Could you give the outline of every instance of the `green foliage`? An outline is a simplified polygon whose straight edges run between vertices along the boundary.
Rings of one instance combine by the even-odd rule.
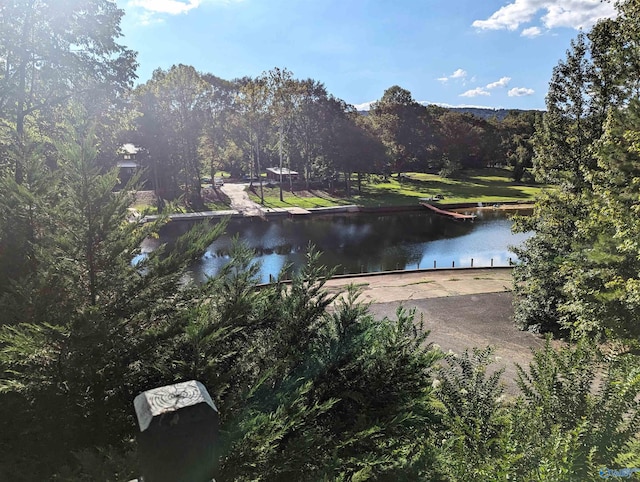
[[[255,370],[244,373],[254,381],[248,384],[251,388],[238,403],[245,407],[239,412],[230,405],[231,415],[225,424],[229,439],[223,465],[223,478],[243,480],[317,480],[323,478],[342,480],[388,477],[393,479],[393,474],[428,473],[429,452],[422,449],[425,437],[415,432],[424,430],[424,424],[437,419],[430,388],[429,373],[439,354],[423,344],[426,334],[414,326],[412,314],[400,310],[397,320],[374,321],[357,301],[357,292],[353,288],[327,312],[328,303],[333,300],[322,289],[327,272],[317,264],[317,255],[311,251],[307,268],[293,279],[290,286],[280,284],[262,289],[257,297],[268,302],[254,300],[251,305],[260,309],[260,323],[245,325],[243,346],[252,356],[229,368],[235,373],[241,365],[251,364]]]
[[[2,128],[8,127],[20,139],[31,129],[53,138],[63,119],[69,119],[69,105],[76,103],[85,105],[93,118],[99,120],[105,152],[114,148],[112,134],[123,115],[122,94],[129,89],[135,76],[135,53],[117,42],[121,34],[119,23],[124,13],[112,0],[85,0],[65,1],[43,0],[37,1],[16,0],[2,3],[0,18],[0,56],[4,59],[0,79],[0,119],[8,122]],[[20,159],[14,157],[12,171],[17,182],[22,183],[24,174]]]
[[[574,347],[554,348],[549,338],[544,348],[534,352],[534,359],[526,370],[518,367],[518,385],[522,393],[513,400],[503,396],[499,371],[489,372],[491,349],[479,350],[458,356],[450,355],[437,380],[437,394],[445,406],[439,463],[450,480],[599,480],[602,467],[634,467],[640,420],[640,384],[638,358],[628,355],[604,359],[593,343],[582,340]]]
[[[519,383],[525,402],[519,406],[515,416],[524,427],[521,448],[526,456],[523,460],[523,469],[545,480],[597,480],[596,474],[601,467],[616,467],[617,457],[628,457],[630,444],[635,443],[640,426],[640,404],[638,397],[640,390],[639,366],[637,357],[626,355],[604,360],[592,342],[582,340],[573,348],[554,349],[548,339],[545,347],[534,354],[528,373],[519,368]]]
[[[7,298],[22,293],[0,335],[0,398],[1,416],[0,448],[9,458],[0,475],[15,480],[116,479],[135,476],[135,422],[130,411],[133,397],[146,389],[189,379],[201,380],[208,388],[221,412],[220,479],[231,480],[510,480],[592,479],[601,467],[636,460],[640,383],[637,359],[630,355],[604,360],[592,345],[582,342],[575,348],[556,351],[548,344],[527,371],[520,370],[521,399],[505,402],[500,370],[491,370],[491,349],[445,357],[428,343],[428,334],[414,312],[399,308],[395,317],[374,320],[354,287],[337,296],[324,288],[331,271],[319,264],[319,253],[309,249],[306,267],[289,280],[260,287],[251,252],[236,241],[230,264],[200,286],[184,281],[185,269],[225,226],[198,225],[171,245],[164,246],[133,264],[142,240],[163,224],[141,224],[128,218],[129,195],[112,192],[116,175],[95,170],[93,143],[82,137],[63,146],[52,186],[65,195],[58,199],[41,184],[41,190],[23,191],[40,183],[5,181],[25,195],[1,197],[2,202],[29,200],[51,229],[33,238],[30,254],[14,273],[5,270]],[[34,259],[37,277],[27,268]]]
[[[4,266],[3,278],[9,280],[0,294],[5,299],[11,299],[0,335],[0,396],[3,408],[15,414],[3,417],[0,445],[23,480],[48,478],[57,467],[72,463],[72,453],[94,446],[119,445],[131,432],[132,419],[128,407],[139,387],[152,382],[157,346],[171,326],[181,318],[181,304],[189,298],[189,289],[179,289],[184,270],[197,251],[210,243],[220,230],[201,230],[197,243],[192,235],[176,243],[175,250],[159,250],[136,266],[131,260],[140,253],[140,242],[159,228],[160,224],[143,225],[128,219],[129,191],[111,192],[117,181],[115,173],[100,174],[96,166],[91,130],[80,142],[70,140],[58,150],[65,155],[58,160],[57,183],[45,184],[31,183],[27,174],[24,184],[17,184],[8,177],[2,181],[20,196],[3,197],[2,213],[12,213],[11,208],[33,214],[20,219],[34,228],[27,239],[28,255],[14,260],[14,265]],[[36,460],[23,458],[31,453],[41,454]],[[40,190],[28,191],[38,185]]]
[[[39,256],[48,254],[48,250],[51,246],[54,221],[51,212],[58,203],[60,196],[56,191],[60,178],[59,173],[52,172],[46,164],[41,146],[37,141],[25,136],[22,141],[11,144],[8,150],[9,159],[18,159],[23,168],[24,178],[22,183],[16,182],[11,170],[6,170],[0,179],[0,271],[3,275],[0,281],[0,299],[5,307],[0,325],[15,323],[25,308],[23,303],[29,303],[29,289],[15,283],[17,279],[22,279],[23,283],[31,285],[36,282],[40,270]],[[47,296],[45,291],[41,296]]]
[[[621,13],[617,19],[601,21],[588,35],[580,34],[572,44],[566,59],[555,68],[547,100],[547,111],[536,132],[534,168],[538,178],[558,187],[540,198],[532,220],[519,226],[536,232],[516,251],[522,263],[514,271],[516,320],[522,327],[565,332],[577,337],[584,335],[622,339],[632,347],[637,347],[638,333],[638,257],[636,224],[634,215],[638,184],[636,179],[638,110],[635,80],[628,75],[637,66],[638,20],[636,2],[620,2],[617,6]]]
[[[599,170],[594,173],[591,179],[594,192],[593,201],[598,209],[590,209],[588,216],[579,224],[584,236],[593,241],[589,251],[583,254],[574,254],[575,259],[583,263],[584,269],[567,284],[566,291],[569,298],[565,308],[575,321],[575,329],[588,333],[600,333],[623,340],[637,350],[640,333],[638,318],[640,311],[640,246],[639,242],[640,230],[636,215],[640,181],[638,138],[640,130],[640,102],[633,98],[625,110],[612,112],[606,124],[606,129],[598,145],[597,157]]]
[[[374,319],[354,287],[336,296],[324,288],[331,271],[319,264],[318,253],[309,248],[306,267],[291,279],[260,287],[250,251],[237,242],[229,266],[199,286],[189,279],[187,268],[226,227],[199,224],[178,240],[142,256],[141,241],[156,234],[166,220],[143,224],[128,212],[137,178],[116,194],[117,173],[98,164],[99,148],[107,152],[117,136],[113,112],[132,77],[133,54],[115,42],[121,13],[111,1],[12,2],[0,18],[0,53],[7,54],[1,81],[0,250],[0,451],[3,455],[0,480],[122,480],[136,476],[135,424],[130,404],[144,390],[192,378],[205,383],[221,412],[221,480],[596,480],[602,467],[640,466],[640,365],[634,353],[619,354],[638,345],[640,230],[637,220],[640,105],[636,98],[639,6],[630,1],[618,3],[622,16],[599,23],[586,39],[581,34],[553,75],[546,114],[536,133],[534,171],[555,187],[541,198],[533,217],[519,225],[537,232],[519,253],[522,264],[516,270],[517,320],[523,327],[561,328],[573,334],[604,335],[623,341],[604,357],[592,341],[555,349],[549,340],[527,370],[519,369],[520,397],[506,399],[499,369],[492,369],[490,348],[446,357],[428,342],[428,334],[413,310],[399,309],[394,318]],[[235,171],[260,168],[260,157],[278,148],[281,160],[302,166],[307,175],[345,174],[347,194],[352,173],[390,171],[380,140],[397,163],[394,170],[446,168],[450,171],[493,162],[511,162],[516,180],[530,167],[532,118],[487,122],[415,103],[409,92],[396,86],[388,89],[367,118],[358,116],[314,81],[296,81],[287,70],[274,69],[268,77],[231,84],[181,65],[162,71],[136,92],[144,116],[138,120],[156,190],[175,195],[183,184],[189,201],[200,207],[202,158],[212,173],[226,162]],[[357,199],[365,204],[442,194],[449,200],[491,201],[529,197],[537,191],[508,184],[493,172],[454,181],[423,174],[366,187]],[[64,8],[63,30],[50,29],[53,8]],[[91,124],[77,115],[77,103],[90,105]],[[28,99],[21,85],[31,85]]]
[[[159,198],[173,200],[183,194],[186,205],[195,210],[201,210],[203,206],[201,191],[202,154],[208,149],[199,149],[201,140],[205,134],[205,123],[212,113],[213,103],[213,86],[199,73],[193,67],[180,64],[172,66],[169,70],[156,69],[148,82],[137,88],[136,94],[140,102],[140,111],[142,116],[138,118],[139,142],[149,150],[149,157],[146,161],[153,179],[153,184]],[[208,130],[209,137],[213,134]]]
[[[447,364],[440,370],[440,374],[436,381],[438,397],[445,406],[444,428],[442,444],[441,463],[454,480],[486,480],[488,476],[503,480],[511,461],[505,442],[505,436],[509,428],[509,413],[504,404],[504,388],[500,380],[503,370],[496,370],[489,374],[488,370],[492,360],[493,349],[488,347],[483,350],[474,349],[472,353],[466,351],[461,355],[450,354],[446,358]]]
[[[52,480],[63,482],[90,481],[114,481],[131,480],[137,477],[138,470],[137,455],[131,440],[123,447],[89,448],[73,453],[73,464],[62,467]]]

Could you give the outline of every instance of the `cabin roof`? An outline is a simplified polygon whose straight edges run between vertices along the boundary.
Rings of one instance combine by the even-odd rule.
[[[282,168],[282,175],[298,175],[298,172],[290,170],[291,169],[286,168]],[[267,171],[277,175],[280,175],[281,171],[279,167],[273,167],[265,169],[267,170]]]

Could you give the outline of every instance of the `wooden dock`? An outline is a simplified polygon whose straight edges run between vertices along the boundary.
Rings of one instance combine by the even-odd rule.
[[[289,214],[294,215],[306,215],[310,214],[310,211],[307,210],[299,207],[290,207],[292,208],[288,208],[288,210]]]
[[[434,212],[441,215],[449,217],[456,220],[474,220],[476,217],[476,215],[469,215],[448,211],[441,209],[430,204],[424,202],[420,202],[421,205]]]

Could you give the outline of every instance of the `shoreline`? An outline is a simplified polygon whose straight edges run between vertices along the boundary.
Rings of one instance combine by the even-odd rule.
[[[286,208],[260,208],[261,212],[248,214],[236,209],[232,209],[220,211],[209,211],[172,214],[167,215],[170,221],[195,221],[207,219],[217,219],[229,217],[260,217],[264,218],[288,216],[327,215],[348,213],[353,214],[369,214],[382,213],[386,214],[406,212],[423,211],[425,208],[419,204],[414,205],[388,206],[371,207],[354,205],[337,206],[317,208],[301,209],[296,207]],[[453,211],[469,209],[515,211],[533,209],[534,202],[513,201],[515,202],[505,202],[488,205],[481,203],[433,203],[438,207]],[[151,222],[159,219],[162,215],[149,215],[142,218],[142,222]]]

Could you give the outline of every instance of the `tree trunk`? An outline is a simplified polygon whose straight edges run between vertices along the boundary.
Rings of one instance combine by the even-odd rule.
[[[260,154],[259,145],[259,140],[256,136],[256,150],[257,168],[259,181],[260,191],[261,204],[264,205],[264,201],[263,184],[261,173],[260,159],[259,152]]]
[[[309,190],[310,186],[309,179],[310,167],[310,156],[307,156],[307,162],[305,166],[305,172],[304,174],[305,178],[305,182],[306,190]]]
[[[16,111],[16,131],[18,142],[23,143],[24,141],[25,106],[26,71],[26,65],[24,60],[19,69],[19,78],[18,97]],[[15,163],[15,182],[18,184],[22,184],[24,179],[24,167],[20,158],[20,156],[16,156]]]
[[[279,137],[279,170],[280,168],[279,177],[279,189],[280,201],[283,202],[283,195],[282,184],[283,180],[282,175],[283,164],[282,143],[282,127],[280,128]]]
[[[19,142],[24,142],[24,134],[26,111],[25,112],[26,96],[26,79],[28,56],[28,52],[21,48],[20,57],[20,65],[18,69],[18,87],[16,113],[16,132]],[[24,179],[24,167],[20,159],[16,158],[15,165],[15,180],[17,184],[22,184]],[[29,38],[31,33],[32,19],[29,14],[24,23],[22,33],[22,38],[25,39]],[[34,5],[30,4],[27,8],[32,9]]]
[[[153,163],[154,189],[156,201],[157,210],[159,214],[163,212],[164,206],[164,202],[162,198],[159,183],[158,171],[157,164],[158,163],[157,159],[153,159]]]
[[[249,172],[249,189],[253,189],[253,181],[255,165],[256,161],[255,160],[255,156],[254,154],[252,162],[250,159],[249,167],[250,171]]]

